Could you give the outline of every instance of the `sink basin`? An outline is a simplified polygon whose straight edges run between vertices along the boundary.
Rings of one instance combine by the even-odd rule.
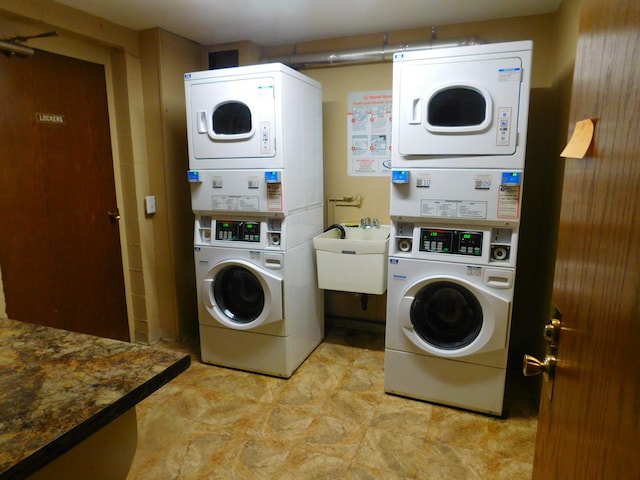
[[[345,231],[345,239],[340,238],[341,231],[336,228],[327,231],[322,234],[315,237],[313,241],[315,249],[339,253],[360,255],[364,254],[385,253],[388,251],[388,246],[390,231],[390,226],[385,225],[374,228],[365,228],[346,226],[343,227]]]
[[[388,250],[390,231],[390,225],[382,225],[378,227],[366,228],[347,226],[343,226],[346,238],[342,239],[340,230],[336,228],[327,231],[315,237],[313,243],[316,253],[318,279],[319,287],[323,289],[346,291],[360,293],[383,294],[386,289]]]

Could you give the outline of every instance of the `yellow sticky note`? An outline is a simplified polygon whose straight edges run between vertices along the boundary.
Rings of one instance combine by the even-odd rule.
[[[592,141],[594,132],[594,123],[593,119],[586,119],[577,122],[574,131],[570,140],[562,152],[560,156],[571,158],[584,158]]]

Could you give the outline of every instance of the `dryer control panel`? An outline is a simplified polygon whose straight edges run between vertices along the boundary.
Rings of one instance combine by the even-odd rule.
[[[215,240],[253,242],[260,243],[260,222],[246,221],[236,221],[234,220],[226,221],[216,220]]]
[[[483,232],[479,231],[444,229],[420,228],[420,237],[419,251],[427,252],[479,256],[482,255]]]

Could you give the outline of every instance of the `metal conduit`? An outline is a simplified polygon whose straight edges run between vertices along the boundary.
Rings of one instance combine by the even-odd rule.
[[[365,48],[330,52],[326,53],[322,52],[316,53],[302,54],[294,53],[285,56],[262,58],[259,63],[266,63],[279,62],[287,65],[293,68],[302,68],[314,66],[333,66],[338,64],[370,62],[382,62],[392,60],[394,54],[398,52],[402,52],[435,48],[444,48],[469,45],[476,45],[482,43],[473,37],[470,38],[444,41],[433,41],[411,45],[405,44],[394,47],[386,46]]]

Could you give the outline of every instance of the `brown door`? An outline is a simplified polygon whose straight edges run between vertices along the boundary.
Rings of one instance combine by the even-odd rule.
[[[33,56],[26,58],[0,56],[0,218],[2,222],[0,240],[0,264],[3,277],[8,316],[14,319],[112,338],[129,340],[118,223],[104,70],[103,66],[37,50]]]
[[[594,143],[587,158],[566,160],[553,300],[563,313],[552,398],[549,402],[550,382],[543,386],[533,479],[640,479],[640,361],[638,355],[640,341],[640,2],[633,0],[602,1],[583,0],[572,102],[572,122],[587,118],[597,119]]]

